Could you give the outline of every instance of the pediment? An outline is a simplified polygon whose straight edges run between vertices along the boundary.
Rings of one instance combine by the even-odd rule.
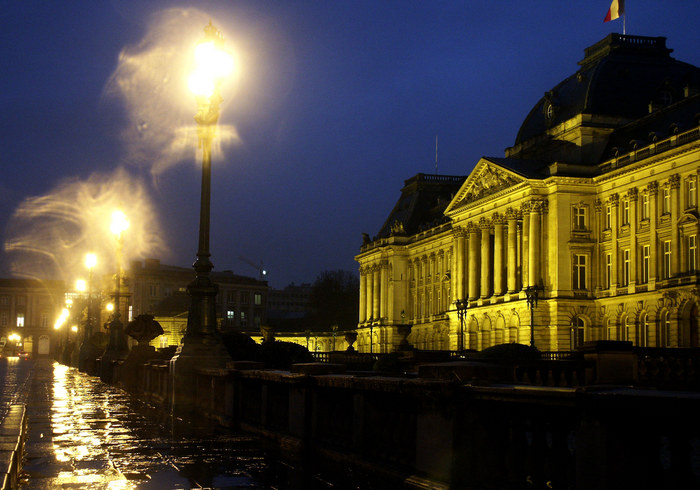
[[[453,200],[447,208],[445,212],[446,214],[459,208],[488,196],[495,194],[526,181],[523,177],[494,163],[482,158],[477,164],[458,192]]]

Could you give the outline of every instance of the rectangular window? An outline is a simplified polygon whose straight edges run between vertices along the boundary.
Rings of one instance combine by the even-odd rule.
[[[649,219],[649,194],[644,192],[641,196],[641,220],[645,220]]]
[[[24,306],[26,303],[26,297],[24,296],[17,296],[16,300],[16,304],[19,306]]]
[[[607,253],[605,257],[606,271],[605,275],[606,285],[605,289],[610,289],[612,282],[612,255],[611,253]]]
[[[629,217],[630,203],[629,199],[623,199],[621,205],[621,219],[622,217],[621,223],[624,225],[629,224]]]
[[[612,228],[612,209],[611,205],[607,205],[606,207],[605,214],[605,230],[606,228],[608,230]]]
[[[9,304],[9,297],[5,295],[1,296],[0,297],[0,305],[3,306],[8,306]]]
[[[672,241],[668,240],[663,242],[663,269],[662,273],[665,280],[671,277],[671,242]]]
[[[16,326],[19,327],[24,327],[25,325],[25,317],[24,313],[18,313],[17,315],[17,319]]]
[[[246,305],[249,304],[249,299],[250,293],[248,292],[241,292],[240,297],[241,304],[242,304]]]
[[[668,186],[663,188],[662,193],[662,214],[670,214],[671,210],[671,190]]]
[[[254,298],[254,304],[257,306],[261,306],[262,304],[262,295],[259,293],[255,293]]]
[[[586,255],[576,254],[574,257],[574,272],[573,285],[574,289],[586,289]]]
[[[0,312],[0,326],[6,327],[8,324],[9,320],[9,316],[7,312]]]
[[[582,206],[578,206],[574,208],[574,229],[579,230],[586,230],[586,208]]]
[[[235,318],[235,311],[233,310],[227,310],[226,314],[228,320],[234,320]]]
[[[691,177],[687,182],[687,207],[697,207],[697,181],[695,177]]]
[[[642,254],[641,275],[641,279],[642,283],[648,283],[649,279],[650,261],[650,245],[644,245],[642,248]]]
[[[623,251],[623,268],[622,273],[623,285],[627,286],[630,282],[630,251],[631,250],[627,249]]]
[[[47,328],[48,326],[48,314],[46,313],[42,313],[40,317],[40,322],[41,328]]]
[[[156,284],[150,284],[149,287],[149,292],[151,297],[157,297],[158,295],[158,285]]]
[[[697,272],[697,235],[690,235],[688,238],[688,272]]]

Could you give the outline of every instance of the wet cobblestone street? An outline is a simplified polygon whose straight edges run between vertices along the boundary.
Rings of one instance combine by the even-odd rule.
[[[19,388],[14,401],[27,403],[29,429],[25,452],[22,488],[34,489],[73,488],[115,489],[148,488],[285,488],[286,484],[262,484],[258,478],[270,469],[260,442],[250,436],[232,434],[225,431],[159,421],[154,410],[133,399],[126,393],[70,368],[50,361],[37,360],[29,374],[27,365],[7,366],[7,374]],[[9,396],[7,380],[2,401]]]

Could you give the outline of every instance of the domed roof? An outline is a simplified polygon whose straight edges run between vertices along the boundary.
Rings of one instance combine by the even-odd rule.
[[[700,68],[676,60],[669,55],[673,50],[666,48],[666,37],[647,37],[612,34],[586,50],[578,72],[563,81],[543,96],[532,109],[521,126],[515,142],[516,146],[545,133],[549,129],[580,114],[589,114],[610,117],[608,127],[616,127],[645,116],[654,108],[665,106],[684,97],[689,88],[700,88]]]

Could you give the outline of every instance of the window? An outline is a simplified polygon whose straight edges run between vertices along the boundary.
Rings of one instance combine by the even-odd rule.
[[[642,248],[642,252],[641,275],[641,283],[648,283],[649,279],[650,261],[650,245],[644,245]]]
[[[573,350],[577,348],[582,347],[585,339],[585,334],[584,323],[583,319],[577,317],[572,320],[571,337],[571,349]]]
[[[641,196],[641,220],[645,220],[649,219],[649,194],[647,193],[642,193]]]
[[[688,238],[688,272],[697,272],[697,235],[690,235]]]
[[[612,207],[611,205],[607,205],[605,211],[605,229],[609,230],[610,229],[612,228]]]
[[[586,255],[580,254],[575,254],[574,257],[574,272],[573,285],[574,289],[586,289]]]
[[[24,313],[18,313],[17,316],[16,321],[17,319],[16,326],[19,327],[24,327],[25,325],[25,317]]]
[[[41,313],[40,318],[40,324],[41,328],[47,328],[48,326],[48,314],[46,313]]]
[[[226,315],[227,319],[230,320],[234,320],[235,318],[235,311],[233,310],[227,310]]]
[[[19,306],[24,306],[26,303],[26,297],[24,296],[17,296],[16,300],[16,304]]]
[[[0,297],[0,305],[3,306],[8,306],[9,304],[9,297],[5,295],[1,296]]]
[[[254,304],[257,306],[261,306],[262,304],[262,295],[259,293],[255,293],[254,296]]]
[[[248,303],[249,305],[249,296],[250,296],[249,292],[241,292],[240,297],[241,304],[247,305]]]
[[[670,214],[671,210],[671,188],[667,186],[662,189],[662,214]]]
[[[630,315],[626,319],[624,330],[624,334],[625,338],[623,340],[631,341],[635,344],[636,338],[636,330],[635,326],[634,321]]]
[[[660,333],[658,343],[660,347],[671,347],[670,322],[670,312],[666,310],[667,311],[663,311],[660,317],[659,322]]]
[[[629,224],[630,203],[629,199],[623,199],[621,205],[621,212],[622,210],[621,217],[622,218],[621,223],[624,225]]]
[[[690,177],[687,182],[687,187],[686,185],[687,193],[687,207],[697,207],[697,181],[695,177]]]
[[[663,242],[663,269],[662,273],[665,280],[671,277],[671,240],[667,240]]]
[[[623,262],[622,275],[623,285],[627,286],[630,282],[630,251],[631,250],[627,249],[623,251]]]
[[[611,253],[607,253],[605,257],[606,271],[605,278],[606,282],[606,286],[605,289],[610,289],[612,282],[612,255]]]
[[[0,326],[6,327],[7,326],[9,321],[9,317],[7,312],[0,312]]]
[[[156,284],[150,284],[149,287],[149,293],[151,297],[157,297],[158,295],[158,285]]]
[[[586,208],[583,206],[575,206],[574,209],[574,229],[579,230],[586,230]]]
[[[641,315],[639,322],[639,328],[637,332],[636,344],[641,347],[648,347],[648,317],[646,313]]]

